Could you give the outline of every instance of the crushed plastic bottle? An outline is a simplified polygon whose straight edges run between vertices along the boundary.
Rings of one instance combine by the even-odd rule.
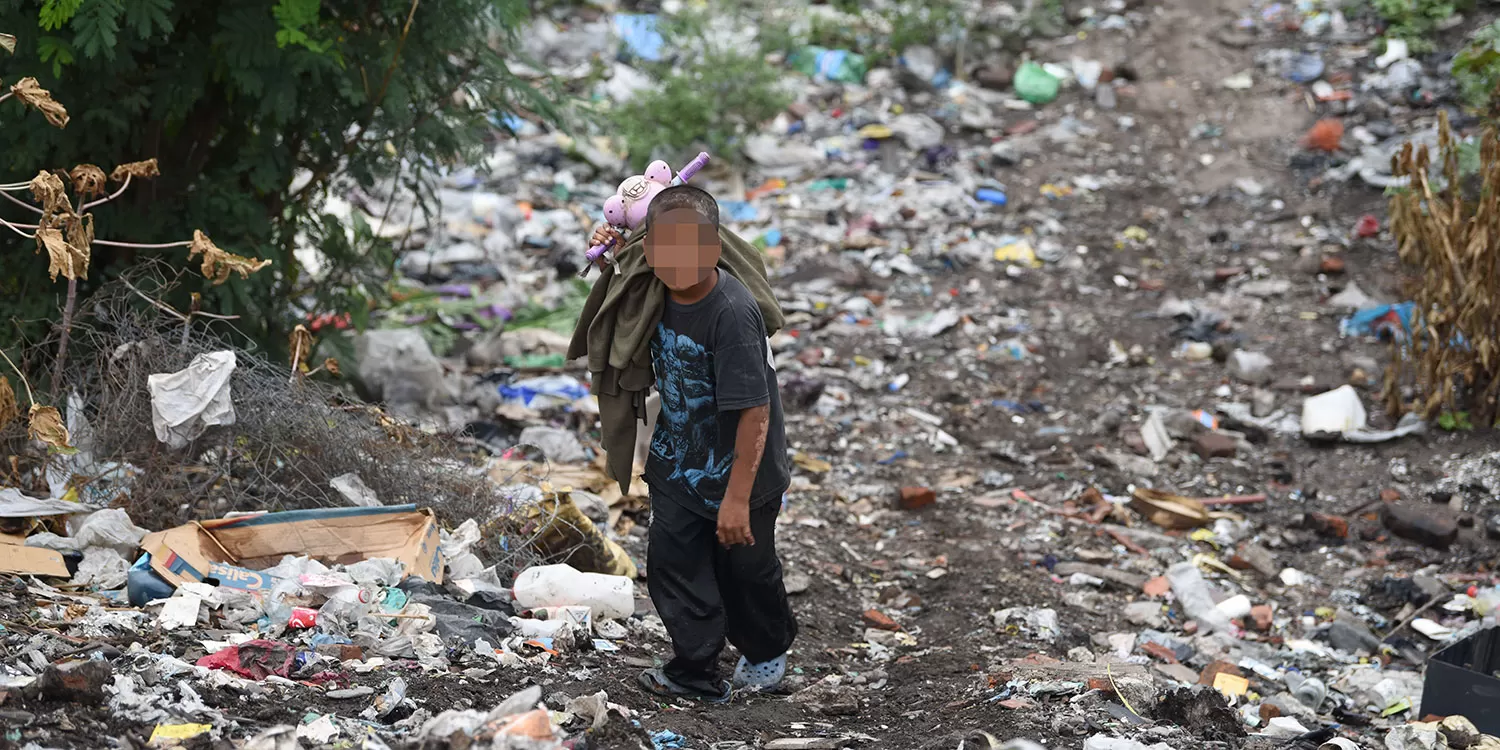
[[[1228,616],[1216,607],[1209,585],[1192,561],[1175,564],[1169,568],[1166,575],[1170,583],[1173,592],[1188,616],[1198,621],[1205,631],[1233,632],[1233,626]]]

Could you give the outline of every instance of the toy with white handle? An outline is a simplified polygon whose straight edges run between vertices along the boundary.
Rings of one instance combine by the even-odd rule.
[[[663,161],[653,161],[642,174],[629,177],[621,183],[616,194],[607,199],[603,209],[606,222],[621,232],[632,231],[638,228],[644,223],[651,200],[659,193],[668,187],[682,184],[689,180],[708,163],[710,158],[708,152],[701,152],[673,177],[669,166]],[[613,259],[608,253],[613,245],[612,241],[605,244],[592,246],[586,253],[587,262],[580,271],[579,276],[586,276],[590,267],[603,257],[612,263]]]

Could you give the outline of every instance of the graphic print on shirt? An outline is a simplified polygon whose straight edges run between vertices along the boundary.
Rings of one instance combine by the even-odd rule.
[[[711,507],[719,508],[734,455],[715,456],[715,446],[718,441],[718,413],[714,391],[712,354],[688,336],[678,334],[660,322],[651,344],[654,363],[656,367],[661,409],[651,446],[651,452],[673,469],[667,480],[683,482]]]

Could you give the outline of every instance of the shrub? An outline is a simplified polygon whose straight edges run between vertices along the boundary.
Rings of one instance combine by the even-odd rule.
[[[1466,46],[1454,57],[1451,68],[1460,89],[1460,93],[1465,102],[1476,109],[1489,109],[1492,95],[1500,84],[1500,20],[1475,30]]]
[[[1379,16],[1387,22],[1386,37],[1405,40],[1413,52],[1431,52],[1434,47],[1431,37],[1437,30],[1440,24],[1456,14],[1468,10],[1473,4],[1472,0],[1374,0],[1373,5]]]
[[[75,124],[59,132],[33,119],[4,125],[8,143],[0,167],[4,180],[23,178],[60,164],[114,164],[155,157],[164,177],[122,202],[99,208],[97,219],[118,239],[146,242],[177,240],[203,225],[239,253],[273,260],[271,269],[248,280],[237,279],[205,293],[204,308],[241,316],[240,331],[272,349],[282,349],[300,311],[347,311],[360,321],[395,255],[358,219],[350,225],[321,210],[321,197],[331,193],[356,200],[384,179],[426,187],[436,166],[479,153],[493,114],[520,111],[549,120],[559,114],[550,100],[511,72],[498,48],[509,54],[528,5],[520,0],[20,0],[0,5],[0,26],[19,36],[10,75],[37,77],[44,87],[67,92]],[[0,319],[44,317],[58,305],[55,290],[34,280],[7,274],[0,282]],[[183,249],[101,251],[90,286],[141,257],[164,255],[180,265]],[[301,243],[317,248],[325,260],[326,276],[313,280],[293,251]],[[13,243],[0,249],[0,263],[9,268],[31,250]],[[387,204],[371,199],[366,208],[378,218]],[[17,333],[8,323],[0,343]]]
[[[793,98],[781,85],[783,71],[768,62],[759,40],[742,47],[710,35],[702,19],[688,17],[661,26],[668,48],[683,51],[675,62],[667,60],[644,67],[656,79],[657,87],[640,92],[609,115],[617,134],[625,141],[633,167],[642,168],[654,158],[668,158],[674,166],[689,152],[705,146],[716,159],[737,161],[740,140],[783,110]]]

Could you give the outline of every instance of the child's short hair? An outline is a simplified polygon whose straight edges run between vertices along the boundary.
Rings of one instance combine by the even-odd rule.
[[[648,211],[647,224],[653,223],[657,217],[666,212],[677,209],[688,209],[699,215],[715,228],[719,227],[719,213],[716,199],[704,190],[687,184],[669,187],[656,195],[652,200]]]

